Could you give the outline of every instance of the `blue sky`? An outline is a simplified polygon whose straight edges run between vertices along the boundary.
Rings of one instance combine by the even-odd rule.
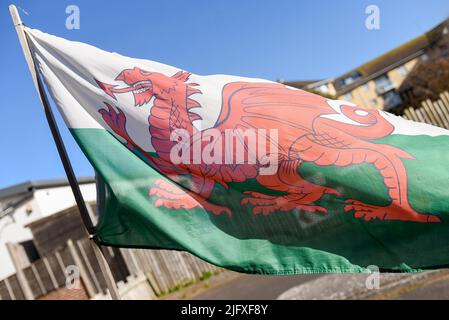
[[[211,74],[220,73],[263,78],[272,80],[317,79],[337,76],[426,31],[449,15],[449,2],[445,0],[384,0],[306,1],[244,0],[208,1],[204,0],[138,1],[78,1],[59,1],[41,0],[37,1],[18,1],[14,3],[29,14],[21,12],[22,18],[28,26],[72,40],[82,41],[109,51],[115,51],[125,55],[154,60],[169,64],[200,74]],[[0,60],[2,99],[0,106],[0,188],[31,179],[63,178],[64,173],[24,60],[9,15],[8,6],[11,1],[0,0],[0,27],[1,37]],[[92,169],[58,116],[61,129],[76,173],[81,176],[92,175]],[[365,8],[372,3],[380,8],[381,29],[372,31],[365,28]],[[81,29],[68,31],[65,26],[66,15],[65,10],[70,3],[80,7]]]

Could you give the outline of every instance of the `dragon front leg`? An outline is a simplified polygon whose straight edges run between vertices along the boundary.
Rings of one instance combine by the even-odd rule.
[[[125,140],[125,145],[129,150],[134,151],[135,149],[140,151],[141,154],[148,160],[154,163],[158,159],[151,156],[136,143],[133,140],[129,135],[126,128],[126,116],[124,112],[120,108],[116,107],[117,111],[115,110],[113,106],[105,102],[107,109],[99,109],[98,111],[102,116],[102,117],[105,122],[114,133],[120,137]]]
[[[136,145],[132,139],[129,135],[126,129],[126,117],[124,113],[120,108],[116,107],[117,111],[109,104],[105,102],[107,109],[99,109],[98,111],[102,116],[103,119],[112,131],[126,141],[126,146],[130,149],[136,146]]]

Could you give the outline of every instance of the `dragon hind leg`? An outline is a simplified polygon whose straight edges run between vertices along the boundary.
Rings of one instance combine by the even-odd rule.
[[[346,200],[346,205],[344,209],[347,213],[353,211],[356,218],[362,218],[368,221],[376,219],[381,220],[392,220],[422,222],[441,222],[439,217],[432,215],[419,213],[411,207],[408,197],[408,181],[407,172],[401,158],[410,159],[414,158],[404,151],[393,146],[359,142],[357,146],[339,149],[334,146],[328,146],[317,143],[315,136],[304,136],[297,140],[291,149],[294,155],[300,154],[303,161],[309,161],[321,166],[331,166],[344,167],[357,164],[368,163],[374,166],[379,172],[384,180],[384,184],[387,188],[391,201],[390,205],[384,206],[378,206],[367,204],[357,200],[350,199]]]
[[[423,214],[418,212],[411,207],[408,197],[408,179],[406,170],[401,159],[392,152],[389,151],[390,146],[384,146],[385,154],[371,151],[367,151],[366,162],[371,163],[380,173],[384,179],[384,183],[388,190],[388,193],[391,198],[391,203],[386,206],[377,206],[365,204],[359,201],[350,199],[346,201],[345,211],[354,211],[355,218],[363,218],[368,221],[376,219],[383,220],[414,221],[412,222],[440,222],[441,220],[436,216],[428,214]]]
[[[326,213],[327,209],[314,203],[320,199],[325,194],[341,195],[335,190],[322,186],[316,185],[304,179],[298,172],[298,168],[301,163],[301,160],[281,160],[276,175],[264,176],[260,174],[257,178],[258,182],[269,189],[288,193],[286,195],[278,196],[273,196],[251,191],[243,192],[251,197],[242,198],[241,205],[253,205],[253,214],[260,214],[267,215],[276,211],[290,211],[295,210],[311,212]]]

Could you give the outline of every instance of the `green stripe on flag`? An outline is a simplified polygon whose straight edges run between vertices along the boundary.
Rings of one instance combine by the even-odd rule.
[[[449,161],[449,136],[434,137],[393,135],[374,143],[387,143],[405,150],[414,156],[417,160],[403,160],[409,176],[409,196],[411,204],[418,212],[437,215],[442,219],[441,223],[421,223],[394,221],[365,221],[343,211],[344,199],[355,199],[378,205],[387,205],[389,199],[383,180],[378,171],[368,164],[357,165],[349,167],[321,167],[308,163],[301,166],[300,172],[308,180],[338,189],[344,196],[326,195],[317,203],[329,208],[328,214],[297,212],[276,212],[267,216],[252,214],[250,206],[241,206],[242,190],[267,191],[254,180],[243,183],[231,183],[229,190],[217,185],[210,200],[214,203],[224,204],[233,210],[233,217],[224,214],[216,216],[201,209],[187,210],[172,210],[162,207],[156,208],[148,190],[156,179],[166,179],[106,131],[101,129],[70,129],[73,135],[96,170],[103,178],[108,189],[98,227],[97,236],[105,245],[185,250],[211,263],[240,272],[271,274],[284,274],[334,272],[365,272],[368,265],[376,265],[384,270],[401,271],[417,271],[413,268],[432,268],[447,265],[449,260],[449,203],[445,197],[449,189],[449,172],[447,168]]]

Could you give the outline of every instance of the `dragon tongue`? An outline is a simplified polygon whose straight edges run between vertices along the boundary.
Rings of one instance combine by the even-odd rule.
[[[112,85],[95,80],[99,86],[103,91],[114,99],[116,100],[116,98],[112,89],[116,86],[114,85]]]

